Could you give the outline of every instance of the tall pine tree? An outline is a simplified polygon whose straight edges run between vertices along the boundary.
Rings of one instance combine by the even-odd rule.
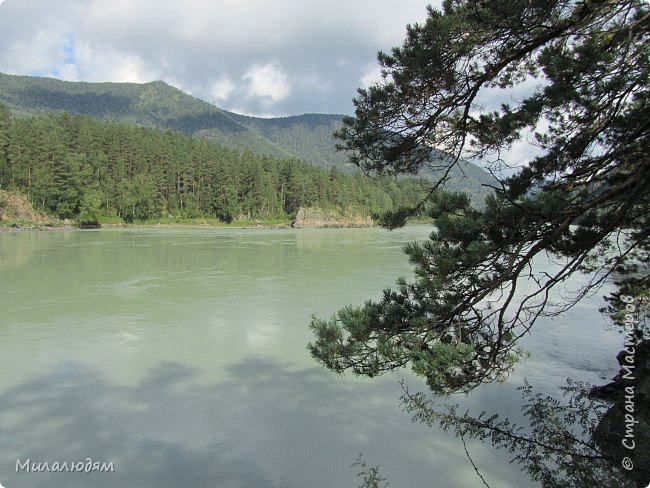
[[[518,355],[517,341],[542,316],[562,313],[614,272],[629,276],[618,283],[623,289],[648,289],[648,275],[631,275],[637,266],[650,263],[650,140],[650,105],[648,85],[650,50],[650,8],[642,0],[558,0],[543,2],[524,0],[446,0],[443,12],[429,8],[425,24],[409,26],[403,46],[378,55],[384,81],[359,91],[355,104],[355,118],[347,118],[338,135],[352,162],[368,174],[415,173],[425,165],[449,171],[463,157],[477,157],[498,166],[503,152],[531,132],[540,153],[510,177],[501,179],[496,195],[487,199],[484,210],[473,209],[465,195],[437,192],[444,178],[431,188],[430,196],[415,207],[398,209],[386,218],[385,225],[395,228],[417,209],[426,208],[435,225],[429,241],[405,247],[417,277],[411,282],[400,281],[397,290],[386,290],[381,300],[343,309],[331,320],[314,319],[311,325],[317,339],[310,345],[312,355],[330,369],[372,376],[407,365],[424,377],[435,392],[467,391],[484,382],[505,377]],[[553,303],[549,299],[553,288],[578,272],[594,273],[572,299]],[[539,259],[549,254],[564,263],[550,274],[538,268]],[[519,289],[522,279],[534,288],[526,294]],[[486,110],[481,104],[498,100],[494,109]]]

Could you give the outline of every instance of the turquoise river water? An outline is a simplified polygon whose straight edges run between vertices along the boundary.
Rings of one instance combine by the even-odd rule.
[[[376,297],[400,275],[409,276],[409,265],[401,249],[404,242],[425,239],[430,227],[415,226],[391,232],[380,229],[296,229],[138,228],[0,234],[0,482],[5,488],[146,487],[346,488],[358,486],[357,467],[350,467],[361,451],[370,466],[378,465],[392,486],[402,488],[428,487],[459,488],[482,486],[464,453],[460,440],[412,422],[399,406],[400,379],[406,378],[412,390],[425,389],[424,383],[405,370],[372,380],[332,374],[311,360],[305,346],[311,339],[308,324],[312,313],[325,318],[344,306]],[[483,409],[517,417],[520,407],[517,387],[527,378],[544,392],[554,392],[569,376],[596,383],[614,375],[621,336],[610,329],[598,312],[602,293],[585,301],[555,321],[541,321],[525,342],[531,354],[504,384],[483,386],[468,396],[452,400],[478,412]],[[507,455],[480,443],[468,443],[472,456],[491,486],[520,488],[533,485],[516,465],[509,464]],[[114,472],[16,472],[17,462],[74,462],[113,462]]]

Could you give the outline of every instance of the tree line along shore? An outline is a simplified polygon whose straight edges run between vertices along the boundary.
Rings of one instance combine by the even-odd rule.
[[[168,130],[145,128],[118,122],[104,121],[87,116],[63,113],[28,117],[12,117],[7,108],[0,106],[0,188],[4,195],[0,199],[0,215],[5,227],[55,228],[68,224],[83,227],[137,223],[145,224],[272,225],[291,225],[301,208],[341,218],[341,226],[348,222],[372,222],[372,217],[393,208],[413,205],[421,199],[425,181],[417,178],[368,178],[361,174],[317,167],[296,159],[282,159],[228,148],[204,139]],[[27,201],[32,210],[24,208]]]

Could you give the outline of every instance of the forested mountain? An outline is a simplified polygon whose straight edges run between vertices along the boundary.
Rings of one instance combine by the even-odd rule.
[[[250,117],[237,114],[231,114],[233,118],[242,124],[258,131],[265,137],[281,147],[297,155],[310,163],[321,166],[353,169],[357,168],[348,163],[346,154],[335,150],[336,141],[333,136],[334,131],[341,127],[343,115],[319,114],[307,114],[287,117],[271,118]]]
[[[129,83],[101,83],[67,82],[49,78],[18,76],[0,74],[0,102],[6,105],[15,115],[42,115],[49,112],[68,112],[74,114],[84,114],[99,118],[136,124],[151,127],[168,128],[192,135],[201,135],[230,147],[283,158],[300,156],[283,149],[266,138],[259,132],[243,125],[234,119],[232,114],[191,96],[160,81],[143,84]]]
[[[77,218],[81,221],[93,222],[104,216],[116,216],[128,221],[172,216],[193,217],[214,217],[226,222],[239,219],[291,218],[301,206],[353,210],[367,215],[384,211],[395,205],[413,204],[421,198],[422,180],[371,180],[362,176],[314,166],[297,159],[278,159],[265,155],[231,149],[199,137],[192,137],[175,131],[141,127],[121,122],[101,121],[86,115],[50,114],[41,116],[13,117],[0,104],[0,189],[19,190],[27,195],[37,209],[64,218]]]
[[[347,171],[352,170],[344,153],[336,151],[332,133],[341,126],[342,115],[312,114],[268,119],[241,115],[226,111],[191,96],[161,81],[143,84],[66,82],[54,79],[0,74],[0,102],[6,105],[15,115],[41,115],[54,111],[62,111],[151,127],[168,128],[190,135],[198,135],[231,148],[282,158],[297,158],[317,166],[332,167]],[[494,179],[484,171],[471,163],[465,161],[460,168],[453,168],[447,188],[470,192],[475,203],[480,203],[490,191],[485,185],[494,184]],[[436,178],[435,171],[422,175],[429,178]]]

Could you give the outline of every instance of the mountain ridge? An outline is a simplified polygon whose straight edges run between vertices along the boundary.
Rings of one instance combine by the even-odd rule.
[[[276,142],[265,137],[259,129],[266,126],[265,121],[276,120],[285,125],[288,120],[302,120],[306,116],[322,114],[309,114],[269,119],[260,118],[233,113],[188,94],[161,80],[144,83],[89,82],[65,81],[52,78],[0,74],[0,103],[4,104],[16,115],[43,115],[47,113],[60,111],[89,115],[99,118],[127,122],[145,126],[171,129],[191,135],[198,135],[233,148],[267,153],[277,157],[306,159],[301,154],[286,150]],[[341,119],[342,115],[323,115]],[[309,161],[320,166],[319,161]]]
[[[343,114],[305,114],[271,118],[261,118],[230,112],[186,93],[161,80],[144,83],[89,82],[65,81],[53,78],[0,74],[0,103],[6,105],[15,116],[42,115],[51,112],[64,112],[84,114],[98,118],[172,130],[195,136],[199,136],[235,149],[287,159],[301,159],[314,165],[347,170],[354,169],[343,152],[336,151],[333,132],[341,126]],[[452,170],[447,188],[468,192],[479,205],[491,191],[487,186],[496,183],[491,175],[472,163],[465,161]],[[437,174],[429,172],[422,175],[434,180]]]

